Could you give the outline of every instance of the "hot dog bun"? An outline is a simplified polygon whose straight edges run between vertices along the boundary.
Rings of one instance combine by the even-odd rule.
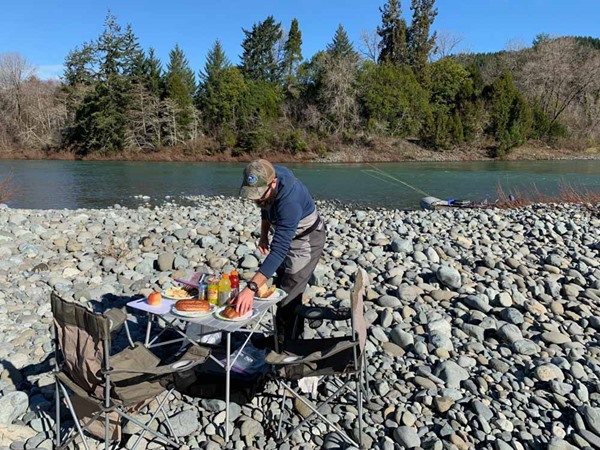
[[[240,317],[240,314],[236,312],[235,308],[234,308],[230,306],[224,309],[221,313],[222,316],[229,319],[235,319]]]
[[[208,312],[210,309],[210,305],[208,301],[202,300],[180,300],[176,302],[175,307],[178,311],[195,312]]]

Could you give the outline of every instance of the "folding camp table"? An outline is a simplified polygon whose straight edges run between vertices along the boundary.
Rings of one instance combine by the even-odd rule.
[[[211,314],[201,317],[195,318],[179,316],[171,313],[172,306],[177,302],[163,299],[160,305],[154,306],[147,304],[145,298],[129,302],[127,306],[137,310],[145,312],[149,314],[147,325],[144,345],[148,348],[158,347],[179,342],[188,341],[194,345],[201,345],[185,334],[185,324],[193,323],[212,328],[204,334],[223,332],[226,336],[226,359],[225,364],[212,355],[210,357],[225,370],[226,380],[225,379],[226,413],[225,441],[228,441],[231,433],[230,426],[230,379],[231,369],[244,348],[248,343],[253,333],[257,332],[260,328],[267,329],[265,321],[271,311],[273,328],[269,330],[276,334],[275,308],[277,303],[285,298],[284,294],[275,300],[255,299],[253,306],[253,313],[248,319],[240,321],[226,321],[218,318]],[[231,334],[238,331],[249,333],[239,350],[235,358],[231,359]],[[156,342],[167,329],[174,330],[183,337],[162,342]],[[164,327],[154,338],[150,336],[153,322],[162,323]],[[274,343],[277,345],[277,338]]]

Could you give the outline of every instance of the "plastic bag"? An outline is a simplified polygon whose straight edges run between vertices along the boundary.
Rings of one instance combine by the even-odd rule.
[[[267,350],[265,349],[260,350],[255,347],[249,342],[242,350],[240,354],[240,349],[236,350],[231,356],[231,361],[235,361],[231,369],[234,372],[248,376],[252,376],[265,372],[267,368],[267,363],[265,362],[265,358]],[[221,361],[224,365],[226,362],[226,358]]]
[[[206,344],[216,345],[220,343],[222,339],[222,332],[217,330],[216,328],[211,327],[194,323],[189,323],[187,327],[185,332],[186,336],[195,342]],[[211,333],[214,329],[215,333]]]

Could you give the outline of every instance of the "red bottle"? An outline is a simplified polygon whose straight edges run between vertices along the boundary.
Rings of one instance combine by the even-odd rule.
[[[229,278],[230,279],[231,287],[231,298],[235,298],[238,295],[239,291],[239,276],[237,271],[232,271]]]

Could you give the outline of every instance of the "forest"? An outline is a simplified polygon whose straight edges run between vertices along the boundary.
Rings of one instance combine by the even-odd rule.
[[[323,156],[339,149],[371,148],[375,153],[382,142],[409,142],[425,149],[441,153],[459,149],[485,149],[490,157],[505,157],[515,148],[531,141],[552,147],[591,148],[600,143],[600,40],[592,37],[557,37],[541,34],[529,45],[513,45],[496,53],[482,54],[456,52],[460,36],[444,32],[433,32],[437,10],[434,0],[410,0],[410,21],[405,20],[402,1],[389,0],[380,7],[381,21],[375,30],[363,32],[359,43],[352,42],[341,23],[323,49],[312,55],[303,55],[301,23],[296,19],[285,25],[271,16],[244,29],[239,64],[233,64],[216,38],[202,68],[191,68],[183,48],[175,43],[167,61],[161,61],[150,46],[146,50],[130,25],[122,25],[109,11],[101,34],[74,47],[65,58],[61,80],[40,80],[26,58],[16,53],[0,53],[0,153],[37,149],[48,156],[60,151],[78,158],[105,157],[118,159],[123,153],[145,155],[177,148],[192,156],[221,155],[233,157],[274,152],[292,157]]]

